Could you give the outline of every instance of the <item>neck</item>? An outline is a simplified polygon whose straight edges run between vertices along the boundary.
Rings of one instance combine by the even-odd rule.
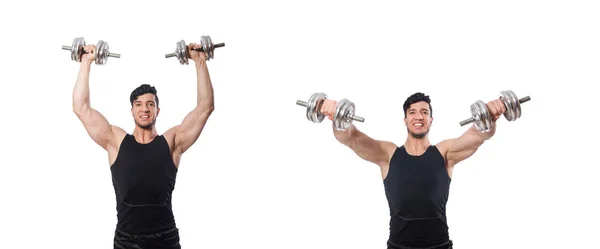
[[[404,146],[406,150],[409,154],[418,155],[420,155],[424,153],[431,144],[427,136],[418,139],[413,137],[409,134],[405,143]]]
[[[143,144],[151,142],[157,135],[157,132],[154,126],[150,129],[145,129],[141,128],[138,126],[136,126],[132,135],[133,135],[138,142]]]

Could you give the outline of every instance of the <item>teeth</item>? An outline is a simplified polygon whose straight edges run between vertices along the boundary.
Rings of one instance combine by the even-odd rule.
[[[415,126],[421,127],[423,125],[421,124],[415,124]]]

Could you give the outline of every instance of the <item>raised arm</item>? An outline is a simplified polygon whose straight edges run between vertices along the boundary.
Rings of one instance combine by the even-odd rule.
[[[487,103],[487,107],[492,117],[492,129],[488,132],[481,132],[476,129],[475,125],[473,125],[464,133],[459,138],[445,140],[439,143],[438,147],[445,151],[445,157],[449,168],[452,167],[458,163],[472,156],[479,148],[483,143],[493,137],[496,131],[496,122],[500,117],[500,115],[506,111],[504,104],[499,100],[494,100]]]
[[[337,130],[333,128],[334,135],[339,142],[347,146],[351,149],[361,158],[382,167],[388,167],[392,156],[397,146],[392,142],[376,140],[368,136],[364,133],[358,130],[354,125],[350,125],[345,131]]]
[[[85,50],[91,52],[82,56],[80,67],[73,93],[73,110],[74,112],[83,124],[90,137],[99,145],[106,150],[111,146],[116,144],[115,133],[125,133],[122,129],[110,125],[106,118],[99,112],[91,107],[90,103],[89,84],[89,78],[91,65],[94,60],[94,53],[95,45],[86,45]]]
[[[384,168],[388,167],[392,154],[394,153],[397,146],[391,142],[376,140],[359,131],[352,123],[345,131],[337,130],[332,124],[333,131],[336,138],[339,142],[347,146],[351,149],[361,158]],[[332,120],[337,105],[337,101],[327,99],[323,101],[320,109],[323,114],[328,117],[328,119]]]
[[[172,128],[171,132],[174,132],[175,150],[176,152],[183,153],[187,150],[196,142],[204,128],[207,121],[214,109],[214,101],[212,84],[206,63],[205,54],[191,50],[201,46],[193,43],[189,45],[189,52],[191,59],[195,62],[197,78],[197,106],[189,113],[188,113],[180,125]]]

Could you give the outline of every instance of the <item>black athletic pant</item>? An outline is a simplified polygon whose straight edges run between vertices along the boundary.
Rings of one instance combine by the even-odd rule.
[[[424,247],[426,248],[420,247],[411,247],[400,245],[395,245],[391,244],[388,240],[387,245],[387,249],[453,249],[453,245],[452,241],[449,241],[442,244],[431,247]]]
[[[114,249],[181,249],[181,245],[179,243],[180,238],[179,237],[178,229],[176,228],[163,232],[154,234],[142,235],[134,235],[130,234],[117,230],[115,231],[114,244]]]

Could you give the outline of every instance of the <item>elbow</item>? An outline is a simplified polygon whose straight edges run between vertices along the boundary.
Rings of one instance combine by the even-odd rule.
[[[204,106],[204,112],[210,115],[214,111],[215,107],[214,108],[214,103],[210,103],[212,104],[206,106],[205,108]]]
[[[81,105],[75,105],[74,103],[73,108],[73,113],[77,115],[78,117],[82,116],[85,112],[85,107]]]
[[[215,108],[214,105],[214,104],[211,100],[211,102],[201,103],[199,103],[197,107],[197,111],[203,114],[211,115]]]
[[[84,115],[84,114],[89,112],[90,108],[90,105],[88,101],[82,100],[75,98],[72,104],[73,112],[78,116]]]

